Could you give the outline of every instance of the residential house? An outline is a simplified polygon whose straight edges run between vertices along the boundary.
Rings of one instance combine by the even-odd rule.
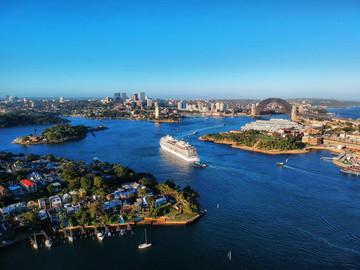
[[[41,198],[37,200],[39,209],[41,209],[46,210],[50,208],[50,203],[48,199],[49,198]]]
[[[27,210],[26,205],[24,202],[18,202],[2,208],[0,209],[0,213],[3,217],[4,218],[8,218],[16,214],[22,213],[23,212]]]
[[[24,187],[27,192],[36,192],[37,190],[37,184],[27,179],[22,179],[21,181],[20,179],[20,184]]]
[[[49,197],[50,206],[53,208],[61,208],[62,206],[62,201],[60,196],[58,195],[53,196]]]
[[[19,185],[15,185],[17,184],[8,186],[8,189],[11,195],[16,196],[21,195],[23,194],[23,190],[21,186]]]
[[[103,211],[106,211],[114,209],[120,207],[122,204],[120,200],[115,200],[117,199],[109,201],[103,203],[102,208]]]
[[[167,203],[167,199],[163,196],[161,197],[156,199],[154,203],[155,204],[155,208],[159,207]]]

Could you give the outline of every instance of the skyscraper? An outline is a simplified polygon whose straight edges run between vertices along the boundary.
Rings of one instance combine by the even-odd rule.
[[[155,102],[155,119],[159,119],[160,117],[160,109],[158,103],[159,102]]]
[[[120,101],[121,99],[121,94],[119,92],[115,92],[117,93],[114,93],[114,101]]]
[[[141,101],[145,101],[145,92],[139,92],[139,98]]]

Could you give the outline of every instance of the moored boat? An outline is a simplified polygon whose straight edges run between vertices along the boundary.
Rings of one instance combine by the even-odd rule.
[[[45,246],[50,249],[52,247],[52,243],[51,239],[46,239],[45,242]]]
[[[99,241],[104,241],[102,240],[106,237],[105,236],[102,232],[98,232],[96,235],[96,236]]]
[[[147,232],[145,227],[144,231],[145,237],[145,242],[139,245],[138,248],[140,249],[144,249],[148,248],[152,246],[152,244],[147,242]]]

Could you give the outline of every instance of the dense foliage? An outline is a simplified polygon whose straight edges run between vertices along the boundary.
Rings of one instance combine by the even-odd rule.
[[[295,136],[289,134],[284,136],[277,134],[272,134],[270,135],[263,132],[252,130],[249,130],[238,133],[223,133],[209,134],[203,137],[208,140],[215,141],[226,141],[250,147],[255,147],[260,149],[273,150],[291,150],[302,149],[305,145],[301,141],[301,139]]]
[[[47,140],[48,143],[56,143],[63,142],[69,140],[81,139],[85,138],[88,131],[87,127],[83,125],[72,126],[69,124],[61,124],[44,129],[42,133],[42,137]]]
[[[48,113],[32,112],[16,111],[12,111],[14,112],[4,113],[0,113],[0,128],[17,126],[28,125],[53,124],[65,123],[69,121],[54,114]]]

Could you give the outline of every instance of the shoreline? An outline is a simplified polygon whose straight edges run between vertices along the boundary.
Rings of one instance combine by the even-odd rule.
[[[55,233],[67,235],[66,234],[67,231],[78,231],[91,230],[95,230],[99,228],[107,227],[110,229],[121,228],[126,229],[130,226],[150,226],[148,225],[155,226],[185,226],[193,223],[199,220],[207,211],[201,211],[194,216],[193,217],[181,220],[172,220],[165,216],[161,216],[156,218],[147,217],[142,220],[138,221],[132,221],[123,223],[119,223],[92,225],[82,225],[72,226],[64,228],[58,229]],[[0,245],[0,249],[10,247],[17,243],[24,242],[32,236],[33,232],[24,234],[17,238],[13,240],[9,240],[6,244]]]
[[[179,118],[179,120],[171,119],[157,119],[159,120],[154,119],[138,118],[140,119],[128,117],[90,117],[83,115],[71,114],[69,115],[65,115],[63,116],[70,117],[81,118],[85,119],[94,120],[123,120],[142,121],[155,122],[162,123],[160,122],[169,123],[177,123],[181,121]]]
[[[250,147],[243,145],[237,145],[236,143],[228,141],[219,141],[206,139],[201,136],[198,139],[201,141],[210,142],[216,144],[220,144],[229,145],[230,147],[246,151],[264,154],[271,155],[283,155],[304,154],[309,153],[312,151],[327,151],[333,154],[341,154],[345,151],[334,148],[331,148],[323,146],[308,146],[302,149],[296,150],[284,150],[286,151],[278,150],[269,150],[259,149],[255,147]],[[336,166],[342,169],[350,167],[350,165],[345,164],[339,161],[334,157],[331,161]]]
[[[202,136],[201,136],[197,138],[201,141],[210,142],[217,144],[222,144],[229,145],[230,147],[242,150],[247,151],[265,154],[272,155],[294,154],[302,154],[309,153],[311,149],[305,148],[301,149],[289,150],[272,150],[260,149],[255,147],[251,147],[244,145],[238,144],[234,142],[230,141],[226,141],[222,140],[222,141],[217,140],[213,140],[207,139]]]

